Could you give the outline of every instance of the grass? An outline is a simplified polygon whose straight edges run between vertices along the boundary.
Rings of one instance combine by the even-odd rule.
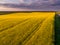
[[[3,15],[0,15],[0,45],[54,45],[53,41],[54,43],[54,37],[53,39],[54,35],[54,18],[55,14],[56,13],[52,12],[47,13],[46,11],[46,13],[38,12],[33,13],[35,12],[31,13],[15,13]]]

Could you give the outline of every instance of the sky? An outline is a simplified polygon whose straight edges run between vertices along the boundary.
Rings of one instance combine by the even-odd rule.
[[[26,3],[37,2],[47,1],[49,0],[0,0],[0,3]]]
[[[17,4],[23,3],[27,3],[28,4],[33,2],[37,2],[39,0],[0,0],[0,3],[19,3]]]
[[[0,3],[20,3],[19,0],[0,0]]]
[[[5,3],[9,3],[10,4],[11,3],[11,4],[13,3],[13,4],[19,4],[19,6],[18,7],[21,6],[22,4],[26,4],[27,6],[32,6],[31,4],[34,4],[36,6],[39,4],[39,7],[36,7],[36,8],[33,6],[32,9],[34,9],[35,8],[35,9],[39,9],[39,8],[41,9],[41,8],[47,9],[48,8],[49,9],[51,7],[51,10],[52,10],[52,7],[54,8],[54,10],[57,8],[57,9],[60,9],[60,6],[57,6],[57,7],[56,6],[53,7],[53,6],[48,6],[48,7],[44,5],[52,5],[52,4],[55,4],[56,5],[57,4],[57,5],[60,5],[60,0],[0,0],[0,4],[3,3],[5,4]],[[0,6],[1,7],[0,10],[1,10],[2,7],[2,11],[3,9],[7,9],[6,7],[9,7],[7,6],[4,8],[4,6],[2,5],[3,7]],[[10,5],[11,8],[8,8],[8,9],[12,9],[12,6]],[[41,7],[40,5],[42,5]],[[29,7],[31,9],[31,7]],[[26,9],[27,10],[28,8]],[[20,4],[21,4],[21,5]],[[46,7],[47,7],[47,8]],[[18,8],[17,8],[18,9]]]
[[[60,0],[4,0],[0,0],[0,3],[16,3],[14,4],[19,3],[17,4],[23,3],[27,3],[28,4],[36,2],[36,3],[40,2],[39,3],[45,2],[43,3],[47,2],[54,3],[56,1],[57,3],[60,2]]]

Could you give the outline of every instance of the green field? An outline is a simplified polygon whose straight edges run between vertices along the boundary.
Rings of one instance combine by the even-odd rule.
[[[55,19],[55,43],[56,45],[60,45],[60,18],[59,14],[56,14]]]
[[[0,45],[54,45],[54,19],[55,13],[51,13],[53,12],[49,13],[24,13],[26,14],[22,13],[15,13],[3,15],[0,15]]]

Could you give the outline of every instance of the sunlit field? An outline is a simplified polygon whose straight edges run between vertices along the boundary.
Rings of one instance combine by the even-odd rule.
[[[28,13],[16,13],[6,14],[0,15],[0,45],[54,45],[54,19],[55,13],[53,12],[44,12],[46,13],[42,12],[32,12]]]

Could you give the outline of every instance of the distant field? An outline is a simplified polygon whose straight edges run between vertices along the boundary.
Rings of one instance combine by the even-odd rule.
[[[36,13],[33,12],[31,13],[15,13],[3,15],[0,15],[0,45],[54,45],[54,19],[55,13],[53,12],[48,12],[50,13],[45,12],[47,13],[44,13],[40,12],[42,13],[38,12],[34,12]]]

